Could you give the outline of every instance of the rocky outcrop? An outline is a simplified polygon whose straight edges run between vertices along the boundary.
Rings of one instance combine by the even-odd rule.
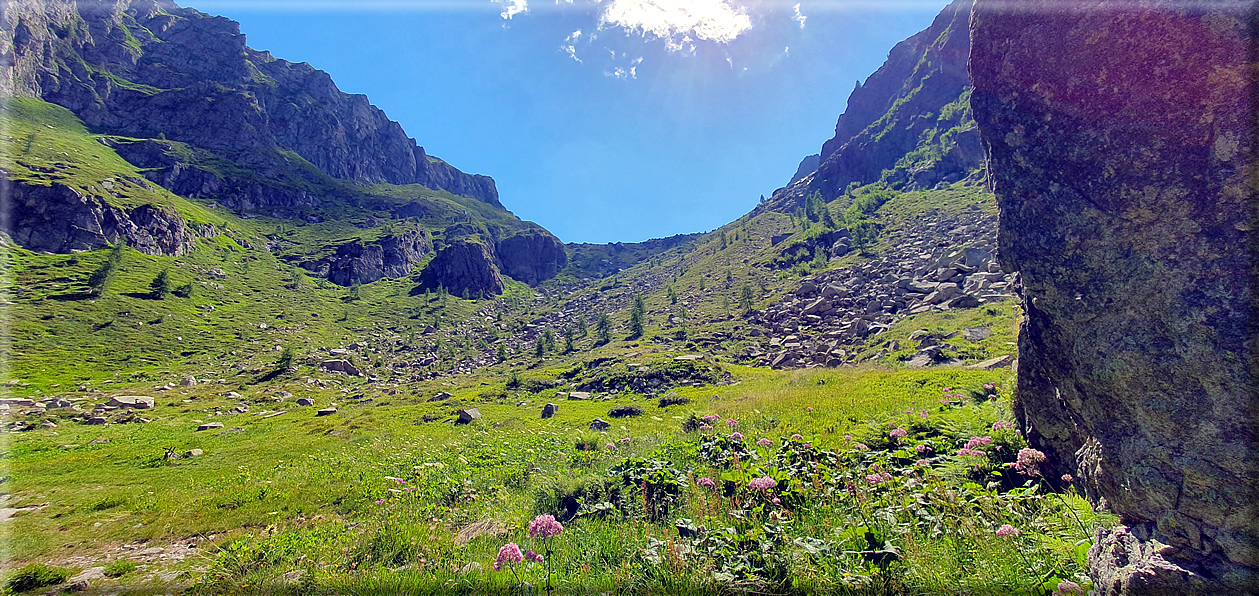
[[[804,198],[816,191],[829,201],[843,194],[850,184],[869,184],[883,179],[885,170],[895,171],[888,181],[899,188],[929,188],[940,182],[953,182],[967,177],[971,170],[982,165],[982,154],[964,97],[970,88],[966,67],[969,50],[968,22],[971,0],[955,0],[939,14],[929,28],[894,46],[885,63],[863,83],[858,83],[848,100],[846,110],[837,121],[834,137],[824,143],[816,171],[798,172],[788,186],[775,192],[762,209],[790,211],[801,205]]]
[[[457,296],[476,297],[501,294],[506,287],[489,252],[484,245],[474,242],[458,240],[447,245],[438,252],[420,274],[420,290],[434,290],[442,288]]]
[[[341,286],[370,283],[386,277],[395,278],[404,277],[410,274],[415,264],[422,260],[424,256],[432,250],[432,241],[425,229],[417,227],[402,233],[383,236],[377,241],[366,243],[356,240],[340,245],[334,254],[315,261],[301,262],[300,266]]]
[[[112,205],[100,197],[90,195],[76,188],[56,183],[44,186],[18,181],[10,182],[6,174],[0,170],[0,189],[9,195],[9,216],[5,222],[8,228],[4,230],[15,243],[29,250],[58,253],[67,253],[105,248],[124,237],[131,248],[149,255],[181,256],[193,250],[198,236],[217,234],[211,226],[206,225],[198,231],[191,228],[180,214],[157,205],[149,204],[128,208]],[[127,184],[145,183],[136,178]]]
[[[821,165],[821,157],[818,153],[804,157],[800,163],[796,172],[789,181],[789,185],[803,178],[816,170]]]
[[[1018,282],[1015,275],[1004,273],[995,260],[996,222],[993,215],[980,211],[920,215],[888,233],[888,251],[860,265],[836,269],[803,279],[797,288],[762,311],[749,313],[747,322],[767,330],[767,341],[750,348],[746,355],[753,361],[778,368],[831,367],[858,362],[858,347],[905,317],[928,312],[974,307],[1011,299]],[[920,360],[907,366],[936,364],[941,347],[929,344],[924,338],[917,338]],[[887,346],[867,358],[876,361],[901,348]]]
[[[532,286],[554,277],[567,265],[568,259],[564,245],[559,239],[547,232],[540,230],[523,232],[500,240],[497,244],[496,254],[502,272],[517,280]]]
[[[285,167],[285,152],[303,159],[333,178],[377,183],[418,184],[472,197],[501,208],[492,178],[465,174],[430,155],[364,96],[341,93],[327,74],[304,63],[291,63],[248,48],[236,22],[179,7],[168,0],[113,0],[80,4],[69,0],[21,0],[9,3],[0,19],[0,47],[12,48],[0,74],[0,95],[37,97],[69,108],[94,130],[133,137],[171,139],[210,151],[246,169]]]
[[[1006,267],[1022,273],[1025,313],[1019,344],[1018,411],[1030,442],[1049,454],[1050,476],[1071,472],[1092,498],[1121,516],[1123,526],[1099,535],[1089,555],[1099,594],[1252,594],[1259,591],[1259,486],[1255,392],[1258,364],[1255,284],[1258,279],[1254,174],[1256,169],[1253,100],[1256,95],[1254,15],[1242,13],[1244,3],[1097,0],[1084,3],[1029,0],[1013,12],[1000,0],[977,0],[972,25],[972,105],[987,154],[989,172],[1000,206],[1000,256]]]

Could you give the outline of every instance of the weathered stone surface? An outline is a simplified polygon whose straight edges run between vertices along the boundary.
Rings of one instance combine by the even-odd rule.
[[[427,231],[417,225],[414,229],[381,237],[376,241],[365,243],[357,239],[340,245],[334,254],[315,261],[300,262],[300,266],[339,285],[350,286],[356,283],[366,284],[388,277],[394,278],[403,277],[411,273],[413,266],[432,250],[432,242]]]
[[[457,424],[467,424],[473,421],[481,418],[481,414],[477,408],[469,408],[458,411],[458,417]]]
[[[150,409],[154,407],[154,398],[145,396],[113,396],[107,405],[122,408],[145,409]]]
[[[495,253],[502,272],[511,277],[532,286],[556,276],[569,263],[564,244],[557,238],[544,230],[533,230],[514,235],[501,240],[497,244]]]
[[[334,414],[337,412],[337,408],[330,407],[317,410],[316,415],[318,417],[326,416]]]
[[[339,372],[354,376],[358,376],[362,373],[347,360],[325,360],[320,363],[320,368],[328,371]]]
[[[296,404],[299,406],[309,406],[314,405],[314,401],[309,398],[304,397],[296,400]]]
[[[500,295],[506,287],[489,252],[484,245],[474,242],[459,240],[453,242],[442,248],[421,272],[419,288],[431,290],[442,288],[457,296],[467,295],[474,298],[486,295]]]
[[[589,428],[595,431],[605,431],[611,428],[611,424],[605,421],[600,418],[596,418],[595,420],[590,423]]]
[[[197,429],[199,431],[210,430],[212,429],[223,428],[224,425],[222,423],[214,422],[204,423],[199,425]]]
[[[11,191],[12,213],[5,230],[17,244],[30,250],[63,253],[104,248],[124,238],[131,248],[150,255],[181,256],[191,251],[199,234],[185,225],[184,218],[177,213],[154,205],[141,205],[130,209],[111,205],[100,198],[63,184],[39,185],[8,181],[7,174],[0,172],[0,186],[6,186]],[[206,227],[205,235],[217,234],[212,227]]]
[[[1005,269],[1022,275],[1025,315],[1019,341],[1018,414],[1032,443],[1050,455],[1048,474],[1073,473],[1092,499],[1104,499],[1127,527],[1102,537],[1089,554],[1100,594],[1256,593],[1259,589],[1259,478],[1252,446],[1256,444],[1255,377],[1257,357],[1254,283],[1257,278],[1255,189],[1246,180],[1256,169],[1252,101],[1256,95],[1253,28],[1239,3],[1193,4],[1159,0],[1070,2],[1028,0],[1012,11],[1000,0],[977,0],[972,21],[972,107],[980,129],[1000,210],[1000,258]]]
[[[558,405],[553,403],[547,403],[544,407],[541,414],[541,418],[548,419],[554,417],[558,410]]]

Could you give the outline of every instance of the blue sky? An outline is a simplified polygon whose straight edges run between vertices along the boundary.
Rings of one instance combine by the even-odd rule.
[[[892,45],[929,25],[946,1],[784,0],[276,0],[192,0],[190,6],[239,21],[250,46],[327,71],[342,91],[365,94],[431,153],[464,171],[494,176],[504,205],[520,217],[543,225],[566,242],[626,242],[713,229],[743,215],[790,178],[802,157],[815,152],[828,139],[853,87],[881,65]]]

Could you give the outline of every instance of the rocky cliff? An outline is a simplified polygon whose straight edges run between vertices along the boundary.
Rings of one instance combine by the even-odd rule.
[[[475,297],[501,294],[506,287],[488,249],[481,243],[458,240],[449,244],[437,252],[420,274],[419,290],[435,290],[442,287],[453,295]]]
[[[400,233],[387,235],[371,242],[353,241],[339,245],[333,254],[317,260],[301,262],[300,266],[339,285],[346,286],[370,283],[386,277],[398,278],[408,276],[415,265],[434,248],[427,230],[417,227]]]
[[[167,0],[119,0],[85,3],[62,0],[20,0],[7,4],[0,25],[0,45],[8,48],[0,75],[0,94],[35,97],[69,108],[94,130],[133,137],[169,139],[204,149],[241,166],[245,170],[286,168],[290,151],[333,178],[374,183],[419,184],[478,199],[502,209],[492,178],[465,174],[427,153],[363,96],[341,93],[327,74],[303,63],[297,65],[248,48],[236,22],[176,6]],[[263,200],[270,194],[255,192]]]
[[[1026,314],[1020,338],[1018,411],[1031,442],[1049,454],[1052,474],[1072,473],[1095,501],[1121,515],[1123,526],[1099,534],[1089,554],[1099,594],[1251,594],[1259,592],[1259,487],[1255,393],[1259,361],[1255,304],[1257,268],[1254,110],[1256,18],[1239,3],[1194,4],[1157,0],[1072,3],[1032,0],[1012,11],[1000,0],[977,0],[972,21],[972,102],[1000,209],[1000,257],[1006,268],[1021,273]]]
[[[567,265],[568,259],[563,243],[551,234],[540,230],[519,233],[498,241],[495,253],[502,271],[516,280],[535,286],[540,282],[554,277]]]
[[[958,181],[982,164],[982,154],[965,99],[970,87],[966,67],[970,44],[968,25],[971,1],[955,0],[939,14],[929,28],[894,46],[883,66],[852,91],[845,111],[837,121],[834,137],[823,144],[815,171],[797,173],[788,186],[775,192],[765,207],[778,210],[790,210],[800,205],[803,198],[816,191],[828,200],[841,196],[851,183],[864,184],[880,181],[888,170],[891,184],[901,188],[929,188],[938,183]],[[801,170],[810,162],[806,157]]]
[[[105,248],[122,238],[135,250],[152,255],[181,256],[191,251],[200,233],[188,227],[180,214],[154,205],[141,205],[131,208],[118,206],[69,186],[57,184],[45,186],[10,180],[5,172],[0,169],[0,191],[7,199],[9,212],[4,231],[19,245],[30,250],[63,253]],[[214,235],[213,228],[207,227],[204,235]],[[140,180],[131,183],[144,183]]]

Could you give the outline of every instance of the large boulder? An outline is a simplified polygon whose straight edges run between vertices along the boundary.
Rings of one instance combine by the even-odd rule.
[[[473,297],[488,295],[499,295],[504,291],[505,285],[488,251],[484,245],[474,242],[460,240],[450,243],[438,252],[421,273],[420,278],[420,289],[436,289],[440,287],[457,296],[467,295]]]
[[[567,264],[568,260],[564,245],[558,238],[542,230],[531,230],[502,239],[497,244],[496,252],[502,272],[517,280],[532,286],[556,276]]]
[[[971,103],[987,154],[989,173],[1000,207],[999,255],[1005,269],[1022,273],[1025,315],[1019,342],[1017,412],[1032,444],[1048,454],[1048,478],[1071,472],[1095,502],[1106,501],[1124,526],[1099,535],[1089,556],[1100,594],[1259,593],[1259,478],[1252,446],[1256,445],[1255,376],[1257,357],[1254,283],[1257,278],[1255,189],[1245,179],[1256,171],[1252,102],[1257,92],[1249,50],[1257,45],[1241,3],[1188,3],[1163,0],[1023,1],[1015,11],[1003,0],[977,0],[974,9],[970,66],[974,87]]]
[[[301,263],[302,267],[339,285],[350,286],[356,283],[370,283],[386,277],[403,277],[409,274],[414,266],[433,248],[428,232],[418,225],[411,229],[383,236],[375,241],[365,243],[357,239],[340,245],[334,254],[318,260]]]

